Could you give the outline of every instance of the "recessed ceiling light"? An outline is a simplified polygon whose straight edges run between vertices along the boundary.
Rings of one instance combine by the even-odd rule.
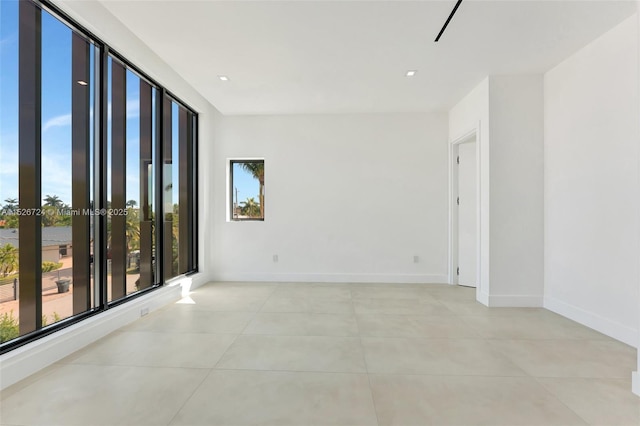
[[[223,75],[219,75],[218,78],[222,81],[229,81],[229,78],[228,77]]]
[[[412,77],[416,75],[417,71],[418,70],[408,70],[405,75],[407,77]]]
[[[87,82],[82,80],[78,80],[77,83],[82,86],[87,86],[88,83]]]

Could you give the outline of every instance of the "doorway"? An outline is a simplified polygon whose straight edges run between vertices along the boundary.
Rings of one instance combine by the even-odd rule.
[[[477,214],[476,195],[476,145],[475,141],[458,144],[457,170],[458,174],[458,194],[456,202],[458,213],[458,264],[456,271],[458,285],[476,287],[477,283],[476,270],[477,270],[476,259],[477,236],[476,231],[477,226],[476,221]]]
[[[451,193],[452,197],[451,248],[451,283],[476,288],[478,284],[478,221],[479,213],[478,198],[477,147],[475,131],[453,143],[451,147],[452,159],[452,180]]]

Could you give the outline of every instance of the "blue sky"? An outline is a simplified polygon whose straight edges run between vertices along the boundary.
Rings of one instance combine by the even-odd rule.
[[[42,195],[58,195],[64,202],[71,203],[71,31],[47,13],[43,13],[42,22]],[[2,75],[0,93],[0,156],[0,203],[7,198],[18,198],[18,51],[18,33],[17,29],[18,1],[0,1],[0,75]]]
[[[71,29],[46,12],[42,16],[42,196],[57,195],[67,204],[71,204],[71,84]],[[0,1],[0,205],[8,198],[18,198],[18,27],[18,1]],[[139,188],[139,78],[132,71],[127,71],[127,191],[126,198],[136,200],[140,205]],[[178,200],[177,147],[176,143],[172,175],[174,180],[173,203]],[[177,115],[174,121],[174,136],[177,141]],[[177,114],[177,105],[174,109]]]
[[[17,62],[18,52],[17,19],[18,3],[13,1],[0,1],[0,141],[0,202],[9,197],[17,197],[17,180],[12,176],[17,175],[18,151],[17,139],[18,135],[17,129],[18,119],[16,106],[18,101],[18,75]]]
[[[71,204],[71,176],[72,170],[71,153],[71,48],[72,30],[43,10],[42,17],[42,196],[57,195],[64,203]],[[18,78],[18,1],[0,0],[0,205],[8,198],[18,198]],[[139,77],[128,69],[127,74],[127,187],[126,200],[135,200],[140,206],[139,111]],[[178,105],[174,102],[172,110],[173,147],[171,173],[173,184],[171,204],[177,203],[179,187],[178,158]],[[258,182],[245,172],[238,172],[235,177],[240,201],[253,197],[258,200]],[[108,158],[109,167],[112,160],[109,127]],[[110,193],[111,174],[108,166],[108,189]],[[93,87],[90,81],[89,87],[93,101]],[[93,134],[89,143],[93,144]]]
[[[253,198],[259,204],[259,182],[249,173],[245,171],[238,164],[234,164],[233,176],[234,180],[234,193],[233,195],[235,203],[235,188],[238,188],[238,203],[241,203],[249,198]]]

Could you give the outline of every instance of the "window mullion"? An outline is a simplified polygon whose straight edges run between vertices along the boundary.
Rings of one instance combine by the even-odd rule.
[[[126,68],[116,60],[111,60],[111,123],[112,127],[111,138],[111,203],[110,210],[115,214],[111,214],[110,248],[111,266],[111,300],[118,300],[126,295],[126,258],[127,254],[126,245],[126,217],[123,213],[126,208],[126,81]]]
[[[165,113],[167,95],[165,88],[160,88],[157,93],[156,100],[156,140],[153,141],[156,145],[155,168],[156,172],[155,179],[155,229],[156,245],[155,249],[156,275],[156,283],[163,285],[166,279],[165,270],[164,247],[165,246],[164,235],[164,183],[165,175],[164,166],[165,126]]]
[[[152,127],[153,123],[152,86],[141,78],[140,83],[140,166],[139,170],[140,176],[140,261],[139,265],[140,273],[140,289],[151,287],[154,283],[152,254],[153,248],[152,239],[153,227],[152,213],[150,209],[152,195],[149,190],[150,174],[150,167],[153,168],[152,154],[153,152]]]
[[[72,208],[80,213],[72,215],[73,277],[73,314],[77,315],[91,309],[90,268],[90,216],[83,212],[90,207],[90,187],[89,183],[90,163],[89,149],[90,133],[90,89],[88,85],[91,81],[90,76],[90,43],[84,38],[73,32],[72,37],[72,144]]]
[[[108,301],[107,284],[107,266],[106,252],[107,236],[106,215],[100,213],[106,211],[107,192],[108,122],[108,66],[109,48],[102,44],[98,62],[98,89],[96,93],[96,106],[100,117],[96,122],[98,136],[95,141],[94,156],[94,178],[95,186],[94,207],[95,211],[94,220],[94,279],[97,284],[97,306],[106,310]]]
[[[42,219],[39,213],[41,209],[41,140],[42,120],[41,113],[42,105],[41,101],[42,43],[42,10],[32,2],[22,1],[19,4],[19,68],[20,72],[19,85],[19,206],[21,214],[19,218],[19,259],[20,281],[19,316],[20,336],[42,328]]]

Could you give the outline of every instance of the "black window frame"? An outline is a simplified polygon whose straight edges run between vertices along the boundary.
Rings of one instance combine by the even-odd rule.
[[[42,11],[49,13],[69,28],[76,35],[97,47],[95,93],[99,108],[93,123],[95,132],[93,161],[95,166],[93,172],[95,210],[107,208],[107,112],[108,74],[107,69],[109,56],[118,60],[121,64],[157,90],[156,97],[158,104],[155,114],[156,129],[154,162],[162,158],[162,99],[167,97],[185,109],[193,120],[190,126],[189,157],[191,188],[190,216],[192,223],[189,230],[191,239],[189,248],[190,262],[188,270],[171,279],[199,272],[198,239],[198,128],[199,117],[197,112],[173,93],[168,90],[131,62],[48,0],[19,0],[33,7],[33,33],[28,36],[37,44],[33,54],[38,55]],[[94,278],[95,300],[94,306],[77,313],[75,307],[71,316],[51,325],[43,326],[41,322],[42,307],[41,290],[41,229],[39,216],[29,216],[29,224],[21,218],[20,228],[24,230],[19,237],[24,241],[37,241],[32,256],[25,255],[27,265],[34,266],[25,270],[25,275],[29,274],[35,283],[34,288],[24,288],[19,298],[28,297],[32,307],[28,312],[21,312],[21,316],[28,313],[31,318],[28,327],[35,329],[6,342],[0,343],[0,355],[22,346],[144,295],[165,285],[167,280],[162,271],[162,231],[156,226],[155,268],[156,272],[152,286],[111,301],[107,301],[106,246],[106,216],[94,216],[95,223],[93,232],[94,252],[86,253],[87,269],[91,263],[95,268]],[[42,69],[40,61],[37,56],[28,59],[27,66],[31,66],[35,75],[24,77],[21,70],[21,79],[27,82],[22,89],[29,99],[25,100],[25,106],[29,102],[36,107],[30,123],[20,121],[20,133],[36,142],[29,141],[23,148],[22,138],[18,141],[21,150],[32,152],[26,158],[30,163],[34,163],[36,172],[23,181],[22,177],[27,176],[26,171],[20,174],[20,185],[29,185],[31,196],[24,200],[22,208],[40,209],[40,154],[40,136],[41,126],[32,124],[40,122],[41,90],[37,82]],[[154,213],[163,204],[161,188],[163,173],[159,162],[154,167],[155,204]],[[17,107],[22,109],[23,96],[21,91]],[[89,185],[90,177],[82,185]],[[88,291],[81,296],[88,297]]]
[[[266,216],[266,212],[264,202],[266,195],[265,193],[266,183],[262,187],[263,194],[262,195],[263,199],[261,203],[263,209],[262,216],[257,218],[253,217],[241,218],[235,216],[235,211],[237,208],[234,198],[235,191],[234,184],[234,164],[249,163],[262,164],[264,170],[265,163],[265,159],[230,159],[229,164],[229,215],[230,221],[235,222],[249,222],[253,221],[264,222]]]

